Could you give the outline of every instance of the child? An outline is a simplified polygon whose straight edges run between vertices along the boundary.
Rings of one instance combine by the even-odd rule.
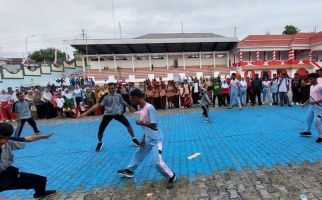
[[[11,166],[13,162],[14,157],[11,150],[15,150],[24,148],[26,142],[31,142],[43,139],[48,139],[52,134],[37,136],[30,136],[23,138],[16,138],[10,137],[14,132],[13,126],[7,123],[0,123],[0,143],[1,149],[0,153],[1,157],[0,162],[0,191],[23,189],[34,189],[35,191],[34,198],[41,198],[48,197],[55,194],[57,192],[54,190],[46,190],[46,186],[47,178],[39,175],[21,172],[20,172],[18,168]]]
[[[192,99],[190,94],[186,94],[184,99],[184,103],[182,104],[184,104],[184,108],[190,108],[192,105]]]
[[[25,122],[28,122],[33,129],[34,133],[38,135],[41,133],[38,129],[36,123],[32,117],[30,109],[30,105],[28,101],[24,99],[24,97],[23,93],[19,92],[16,95],[18,99],[13,105],[13,109],[12,111],[15,115],[18,122],[17,128],[15,133],[15,137],[20,137],[22,131],[24,126]]]
[[[209,117],[209,107],[208,109],[209,104],[213,103],[212,102],[210,98],[212,95],[212,87],[210,86],[206,89],[208,90],[204,92],[200,101],[200,105],[203,111],[203,115],[205,118],[205,122],[210,122]]]
[[[140,144],[140,148],[136,152],[133,159],[125,170],[118,170],[117,173],[123,176],[130,178],[134,177],[134,171],[151,151],[153,152],[154,163],[158,171],[164,176],[168,178],[168,184],[167,188],[169,189],[173,188],[176,181],[176,177],[175,173],[170,170],[166,164],[162,159],[162,134],[158,125],[155,107],[144,100],[144,95],[141,90],[135,89],[130,92],[130,99],[133,104],[138,105],[143,109],[140,112],[140,120],[136,121],[136,124],[142,126],[144,134],[143,138]]]
[[[64,98],[60,92],[57,94],[56,102],[55,103],[57,107],[56,107],[59,120],[60,119],[64,118],[63,117],[63,110],[65,101]]]
[[[322,141],[322,129],[321,125],[322,111],[322,84],[317,82],[318,77],[319,79],[319,75],[315,73],[311,73],[307,77],[312,85],[310,87],[310,99],[308,100],[303,104],[302,103],[302,107],[309,104],[310,105],[309,112],[313,111],[315,114],[316,118],[315,123],[316,121],[316,127],[319,133],[319,136],[316,141],[317,143],[321,143]],[[311,136],[311,132],[306,131],[301,133],[299,133],[303,136]],[[311,123],[313,121],[308,120],[307,123]],[[307,126],[310,126],[310,124],[307,124]]]

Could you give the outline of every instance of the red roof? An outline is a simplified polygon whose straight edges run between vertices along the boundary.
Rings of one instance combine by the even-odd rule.
[[[318,32],[320,33],[299,33],[291,35],[249,35],[238,44],[238,48],[249,47],[289,47],[295,45],[303,45],[305,46],[320,43],[322,42],[322,32]]]

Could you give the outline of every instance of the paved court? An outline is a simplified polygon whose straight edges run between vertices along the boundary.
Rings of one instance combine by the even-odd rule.
[[[204,123],[200,112],[194,112],[186,114],[167,114],[159,116],[160,126],[163,132],[164,138],[163,158],[169,166],[177,173],[178,177],[195,178],[198,174],[209,175],[216,171],[224,172],[231,168],[239,170],[245,167],[255,169],[261,166],[270,168],[274,165],[284,166],[290,163],[300,164],[304,161],[312,162],[321,160],[322,154],[322,145],[315,143],[317,135],[314,127],[314,136],[307,138],[299,137],[298,133],[304,128],[305,123],[306,111],[298,107],[258,107],[241,110],[213,110],[210,114],[213,123]],[[40,124],[40,129],[44,132],[52,131],[56,134],[49,140],[30,143],[24,150],[16,151],[15,166],[19,167],[22,171],[31,172],[48,176],[48,188],[56,189],[64,193],[70,193],[78,190],[82,191],[114,185],[118,186],[131,181],[120,177],[115,173],[117,169],[125,168],[132,157],[135,149],[125,128],[117,122],[113,121],[105,132],[104,139],[104,149],[101,153],[94,152],[97,142],[97,131],[100,120],[78,121],[68,121],[61,123]],[[150,155],[135,172],[135,181],[138,186],[148,180],[159,181],[162,177],[153,166]],[[20,190],[0,193],[0,197],[11,198],[18,196],[32,197],[33,191]],[[138,138],[142,136],[140,127],[134,125],[135,116],[130,121]],[[197,152],[201,152],[200,156],[189,161],[187,157]],[[24,136],[32,133],[31,127],[26,127],[23,132]]]

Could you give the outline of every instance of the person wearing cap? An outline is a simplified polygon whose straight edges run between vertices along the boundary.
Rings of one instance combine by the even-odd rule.
[[[37,135],[41,133],[37,127],[36,123],[31,114],[30,105],[30,103],[24,98],[24,94],[20,92],[18,92],[17,95],[18,101],[13,104],[13,108],[12,112],[14,113],[16,118],[18,122],[17,129],[16,127],[15,137],[20,137],[21,134],[24,126],[25,122],[28,122],[33,129],[34,133]]]
[[[13,166],[14,158],[12,151],[15,150],[21,149],[25,147],[26,142],[32,142],[43,139],[48,139],[52,134],[52,133],[45,135],[34,136],[30,136],[22,138],[11,137],[14,131],[13,126],[7,123],[0,123],[0,192],[9,190],[28,189],[34,189],[35,191],[33,198],[42,198],[51,196],[55,194],[57,190],[46,190],[47,177],[29,173],[21,172],[20,173],[19,169]]]
[[[311,136],[311,130],[310,132],[311,126],[314,118],[315,116],[315,124],[319,135],[316,141],[317,143],[321,143],[322,141],[322,129],[321,125],[322,113],[322,83],[318,83],[319,74],[315,73],[311,73],[307,77],[311,84],[310,89],[310,98],[306,102],[302,104],[302,108],[303,107],[309,104],[308,115],[306,122],[306,131],[300,133],[300,135],[305,136]]]
[[[128,103],[124,101],[121,95],[121,94],[116,93],[116,83],[109,83],[108,86],[108,93],[104,94],[96,104],[89,109],[87,111],[80,115],[80,117],[83,117],[94,111],[100,106],[104,107],[104,115],[98,130],[98,141],[99,141],[96,148],[96,152],[98,152],[102,151],[103,147],[103,143],[102,141],[104,132],[109,123],[114,119],[118,121],[124,125],[127,129],[132,138],[132,142],[135,146],[139,146],[139,142],[136,138],[133,130],[129,122],[125,116],[123,114],[123,104],[125,104],[130,110],[131,111],[135,111],[135,109],[128,104]]]

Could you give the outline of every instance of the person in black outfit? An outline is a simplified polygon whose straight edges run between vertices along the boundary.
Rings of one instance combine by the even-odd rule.
[[[28,189],[34,189],[35,191],[33,198],[42,198],[51,196],[55,194],[57,190],[46,190],[46,185],[47,179],[46,177],[30,173],[20,172],[18,168],[12,166],[14,155],[13,157],[12,150],[15,150],[24,148],[26,142],[31,142],[43,139],[47,139],[53,134],[51,133],[46,135],[32,136],[21,138],[10,137],[14,132],[13,126],[7,123],[0,123],[0,158],[0,192],[9,190]]]
[[[255,79],[253,79],[252,84],[253,84],[252,89],[253,91],[252,106],[254,106],[256,98],[257,95],[258,105],[262,105],[261,97],[262,87],[262,81],[263,80],[259,79],[259,75],[257,74],[255,74]]]

